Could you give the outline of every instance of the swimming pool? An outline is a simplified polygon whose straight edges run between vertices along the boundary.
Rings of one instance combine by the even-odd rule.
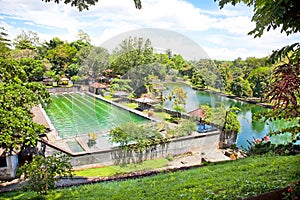
[[[88,132],[99,133],[108,131],[112,128],[125,123],[132,122],[140,124],[144,123],[149,122],[149,119],[131,112],[120,107],[119,107],[87,94],[81,93],[70,93],[68,94],[57,94],[51,95],[52,102],[45,110],[47,114],[55,128],[59,132],[59,136],[63,138],[74,137],[90,133]]]

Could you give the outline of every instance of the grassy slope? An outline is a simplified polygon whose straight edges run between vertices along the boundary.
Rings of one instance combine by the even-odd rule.
[[[110,166],[98,168],[94,168],[83,170],[79,170],[74,172],[74,175],[77,176],[93,177],[97,176],[99,177],[108,176],[112,176],[117,174],[134,172],[139,171],[149,170],[164,167],[168,165],[168,160],[166,159],[161,158],[161,159],[152,160],[148,160],[143,162],[140,164],[134,164],[120,165]]]
[[[275,156],[265,155],[265,156],[250,158],[224,163],[212,164],[208,166],[175,173],[160,174],[156,176],[149,177],[124,181],[108,182],[98,184],[88,185],[52,191],[47,197],[49,199],[138,199],[236,199],[239,197],[247,197],[287,186],[291,182],[300,178],[300,155],[294,156]],[[0,199],[23,199],[35,197],[35,193],[29,192],[25,193],[17,192],[12,192],[1,195]]]

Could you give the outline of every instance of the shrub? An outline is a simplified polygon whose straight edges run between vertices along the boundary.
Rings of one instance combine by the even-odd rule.
[[[109,135],[109,141],[112,143],[116,143],[120,144],[120,147],[125,150],[129,152],[132,151],[138,152],[142,152],[150,148],[154,148],[158,145],[162,145],[168,142],[168,139],[163,137],[163,136],[159,131],[161,130],[157,127],[147,126],[140,126],[134,123],[127,123],[115,128],[111,129]]]
[[[268,136],[264,136],[263,138],[258,138],[253,140],[252,142],[248,141],[249,146],[250,144],[248,151],[248,155],[262,155],[267,153],[271,153],[279,155],[291,155],[300,153],[300,145],[294,144],[293,143],[283,144],[276,145],[271,143]]]
[[[28,179],[28,183],[25,185],[24,189],[34,191],[41,195],[46,195],[49,189],[53,189],[55,187],[55,183],[56,177],[68,176],[72,177],[72,167],[70,163],[70,157],[62,154],[56,154],[47,157],[39,156],[35,156],[31,163],[27,163],[20,168],[20,173],[24,173],[25,179]]]
[[[170,154],[168,154],[166,158],[169,162],[173,161],[174,159],[174,157]]]

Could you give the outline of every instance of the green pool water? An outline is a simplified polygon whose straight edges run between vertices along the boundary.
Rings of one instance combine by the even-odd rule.
[[[52,103],[46,108],[46,112],[55,128],[59,133],[60,137],[64,138],[77,136],[86,134],[90,132],[98,133],[108,131],[112,128],[125,123],[132,122],[141,124],[150,121],[144,117],[128,111],[99,99],[91,96],[87,94],[79,93],[73,93],[71,94],[61,94],[51,95]]]

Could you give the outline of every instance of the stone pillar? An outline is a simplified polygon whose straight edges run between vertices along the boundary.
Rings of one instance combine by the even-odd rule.
[[[6,157],[6,167],[0,167],[0,179],[3,180],[10,180],[15,178],[18,168],[18,156],[16,155],[11,155]]]

